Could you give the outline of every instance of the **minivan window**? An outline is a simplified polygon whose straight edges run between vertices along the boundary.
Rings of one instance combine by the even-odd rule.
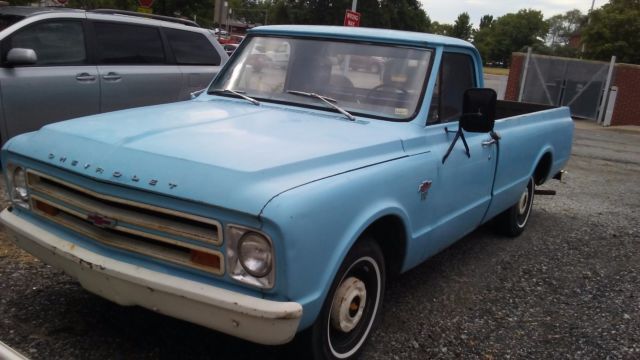
[[[102,64],[126,64],[130,65],[141,64],[160,64],[165,63],[165,55],[159,30],[155,27],[103,22],[98,22],[94,24],[96,35],[98,54],[98,61]]]
[[[25,18],[24,16],[12,15],[0,15],[0,31],[24,19]]]
[[[13,48],[25,48],[34,50],[37,56],[37,65],[41,66],[46,65],[69,65],[86,63],[87,59],[85,45],[83,27],[81,21],[74,21],[64,20],[62,21],[47,21],[34,24],[20,30],[13,34],[3,46],[3,61],[6,61],[6,52]]]
[[[164,30],[169,42],[178,64],[189,65],[220,65],[221,59],[218,53],[208,39],[203,34],[187,31],[165,28]]]

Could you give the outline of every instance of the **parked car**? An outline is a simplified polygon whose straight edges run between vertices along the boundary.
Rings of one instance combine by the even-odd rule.
[[[286,41],[281,41],[275,49],[266,51],[265,54],[270,60],[273,65],[279,67],[286,67],[289,60],[290,54],[290,44]]]
[[[241,35],[230,35],[230,39],[233,43],[238,44],[239,44],[244,40],[245,36]]]
[[[351,56],[349,59],[350,63],[349,64],[350,68],[357,70],[362,70],[367,71],[373,73],[381,73],[384,69],[385,59],[381,57],[377,56]]]
[[[223,47],[228,56],[231,56],[236,49],[237,49],[239,45],[237,44],[224,44]]]
[[[226,30],[218,28],[214,28],[213,31],[215,35],[225,36],[229,36],[229,34]]]
[[[0,219],[20,247],[76,278],[87,290],[123,305],[137,305],[260,344],[283,344],[298,336],[310,355],[299,358],[352,359],[358,355],[378,318],[388,279],[417,265],[493,218],[502,233],[517,237],[530,221],[536,186],[559,176],[571,153],[573,125],[569,109],[498,101],[493,90],[483,88],[482,63],[478,51],[466,41],[421,33],[325,26],[269,26],[252,29],[240,50],[228,62],[206,92],[191,101],[127,110],[49,125],[40,130],[13,138],[3,147],[2,162],[12,205],[0,214]],[[341,57],[366,55],[388,59],[382,76],[353,70],[335,60]],[[253,68],[252,59],[284,41],[290,46],[290,56],[283,68]]]
[[[0,32],[1,59],[0,76],[0,99],[3,110],[0,114],[0,133],[3,144],[10,137],[39,128],[48,123],[82,116],[140,106],[187,100],[192,92],[206,87],[229,57],[209,31],[190,21],[165,17],[146,18],[136,13],[108,10],[87,11],[59,8],[15,7],[1,7],[0,12],[0,24],[6,27]]]

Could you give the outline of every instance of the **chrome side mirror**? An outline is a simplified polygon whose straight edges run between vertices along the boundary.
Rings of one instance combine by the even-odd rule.
[[[6,62],[9,65],[33,65],[37,63],[37,57],[36,53],[33,49],[21,48],[13,48],[8,51]]]

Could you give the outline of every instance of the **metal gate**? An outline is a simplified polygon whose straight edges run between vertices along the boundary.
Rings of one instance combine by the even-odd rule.
[[[525,61],[525,66],[522,74],[519,101],[558,106],[570,106],[572,116],[596,120],[603,111],[603,94],[610,84],[615,59],[610,63],[538,55],[534,55],[529,52]]]

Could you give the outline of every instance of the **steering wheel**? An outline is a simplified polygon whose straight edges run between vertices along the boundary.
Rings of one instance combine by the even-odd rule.
[[[373,88],[367,92],[366,97],[368,99],[377,92],[379,92],[385,89],[389,89],[393,90],[397,93],[405,95],[408,94],[407,90],[394,86],[390,84],[383,84],[385,83],[378,85]]]

